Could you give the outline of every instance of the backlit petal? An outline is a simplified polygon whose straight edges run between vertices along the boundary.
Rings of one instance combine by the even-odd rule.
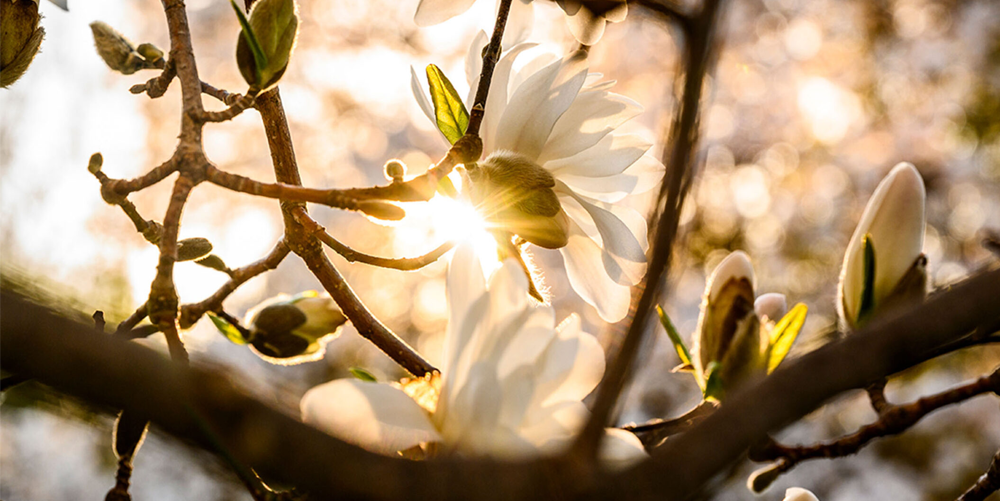
[[[424,409],[402,391],[392,386],[349,379],[341,379],[312,388],[302,397],[301,410],[304,421],[345,441],[382,454],[391,454],[414,446],[423,442],[440,441],[441,437],[433,425]]]
[[[476,0],[420,0],[414,18],[414,22],[419,26],[423,27],[430,26],[441,23],[455,16],[463,13],[469,9]]]
[[[604,320],[610,322],[616,322],[624,318],[628,311],[630,299],[630,287],[619,284],[611,278],[605,270],[601,248],[574,222],[570,222],[569,243],[560,249],[566,268],[568,278],[574,290],[589,304],[593,305]]]

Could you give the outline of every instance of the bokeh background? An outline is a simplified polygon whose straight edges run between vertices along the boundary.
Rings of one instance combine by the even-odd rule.
[[[869,195],[883,175],[900,160],[915,163],[926,181],[929,200],[925,250],[934,286],[944,286],[991,263],[979,232],[1000,226],[1000,5],[989,0],[734,0],[725,2],[724,47],[706,89],[701,167],[682,217],[683,232],[663,305],[686,337],[694,330],[705,277],[730,250],[743,249],[752,255],[761,292],[782,292],[811,310],[793,356],[825,343],[835,320],[835,288],[844,249]],[[108,70],[94,50],[88,23],[105,20],[133,41],[169,46],[161,4],[153,0],[70,1],[69,13],[42,1],[46,39],[29,72],[11,88],[0,92],[0,264],[6,280],[30,283],[86,316],[100,308],[114,324],[146,299],[157,250],[145,242],[119,210],[102,202],[97,183],[85,168],[90,154],[102,151],[109,176],[134,177],[171,156],[179,129],[179,85],[157,100],[133,96],[126,90],[154,73],[123,76]],[[305,184],[321,188],[383,184],[382,164],[396,156],[418,174],[446,151],[446,145],[420,111],[410,92],[410,69],[438,63],[465,95],[463,57],[475,33],[491,24],[494,2],[483,0],[467,14],[433,28],[417,29],[411,21],[417,0],[300,0],[300,37],[294,58],[280,86]],[[953,499],[984,471],[1000,442],[1000,408],[995,397],[982,397],[932,415],[902,436],[876,442],[852,458],[805,463],[777,481],[762,499],[780,499],[788,486],[807,486],[824,500]],[[30,382],[6,393],[0,405],[0,497],[8,501],[98,499],[113,485],[112,417]],[[681,40],[670,26],[634,7],[625,23],[609,25],[603,40],[590,51],[590,69],[618,82],[614,90],[642,103],[647,111],[624,127],[653,139],[658,153],[677,100]],[[194,363],[217,366],[264,399],[294,414],[303,391],[360,365],[382,379],[400,378],[402,371],[348,326],[321,361],[292,367],[273,366],[221,337],[206,319],[185,335]],[[410,273],[354,265],[332,257],[373,313],[436,361],[446,323],[444,261]],[[181,237],[207,237],[230,267],[242,266],[263,256],[282,234],[278,204],[205,185],[197,188],[185,210]],[[251,499],[216,460],[153,430],[136,460],[132,491],[136,499]],[[680,415],[698,402],[693,378],[669,371],[678,361],[661,329],[650,335],[636,382],[628,391],[620,422]],[[449,232],[425,219],[387,227],[353,214],[313,206],[311,214],[335,236],[358,250],[385,256],[413,256],[433,249]],[[239,27],[227,1],[190,0],[188,7],[200,76],[209,83],[238,93],[246,90],[233,59]],[[205,128],[206,154],[221,168],[263,180],[274,179],[259,114],[251,110],[232,122]],[[1000,363],[1000,348],[991,347],[950,356],[907,372],[889,385],[890,400],[906,401],[983,374]],[[811,442],[849,432],[875,418],[862,394],[845,395],[777,435],[785,441]],[[243,285],[225,304],[236,317],[267,297],[319,287],[294,256],[273,272]],[[610,344],[614,332],[569,287],[557,252],[534,252],[559,317],[580,313],[589,331]],[[533,38],[546,50],[563,52],[575,46],[554,3],[538,0]],[[226,280],[224,274],[183,262],[175,272],[182,301],[200,301]],[[160,220],[167,204],[169,181],[130,197],[144,217]],[[742,464],[712,494],[717,499],[754,499],[743,485],[753,466]],[[165,352],[165,343],[156,338],[140,342]],[[648,198],[631,201],[644,211]]]

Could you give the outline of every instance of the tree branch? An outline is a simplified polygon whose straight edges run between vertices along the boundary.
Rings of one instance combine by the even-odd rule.
[[[634,434],[638,437],[648,451],[654,449],[671,436],[682,433],[701,422],[718,408],[718,404],[711,401],[702,401],[698,406],[681,416],[669,420],[655,419],[641,425],[626,425],[621,428]]]
[[[294,214],[295,219],[322,242],[350,262],[358,262],[375,266],[406,271],[410,271],[422,268],[436,261],[455,246],[455,242],[450,241],[442,244],[430,252],[421,256],[410,258],[386,258],[370,255],[356,251],[331,236],[319,223],[312,219],[304,209],[296,208]]]
[[[770,461],[777,461],[774,469],[769,469],[769,480],[776,479],[778,475],[790,470],[803,461],[819,458],[834,458],[854,454],[874,439],[895,435],[904,432],[930,413],[940,409],[969,399],[984,393],[1000,393],[1000,369],[996,369],[991,375],[982,377],[973,382],[933,395],[921,398],[909,404],[892,405],[879,412],[879,417],[877,421],[861,428],[857,432],[834,440],[806,446],[784,446],[768,438],[760,445],[750,449],[750,459],[757,462]]]
[[[717,46],[714,35],[718,15],[720,0],[706,0],[692,30],[688,32],[686,61],[687,65],[683,98],[671,128],[671,138],[664,150],[664,158],[669,157],[667,173],[658,198],[657,205],[663,204],[662,217],[651,217],[652,236],[652,256],[637,303],[633,303],[633,313],[630,325],[618,352],[609,367],[597,392],[590,419],[574,446],[582,458],[595,458],[599,443],[617,400],[629,376],[633,362],[641,344],[646,325],[670,261],[682,206],[690,185],[686,180],[693,176],[692,158],[699,136],[698,120],[704,79]]]
[[[988,470],[979,478],[977,482],[959,497],[956,501],[983,501],[993,493],[1000,490],[1000,450],[993,458]]]

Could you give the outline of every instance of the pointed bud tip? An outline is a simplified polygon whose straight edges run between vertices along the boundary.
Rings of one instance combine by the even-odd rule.
[[[742,251],[738,250],[731,253],[719,263],[710,277],[708,290],[709,292],[709,301],[714,300],[718,295],[721,289],[729,280],[737,278],[747,278],[750,282],[752,287],[756,288],[755,276],[752,264],[748,255]]]

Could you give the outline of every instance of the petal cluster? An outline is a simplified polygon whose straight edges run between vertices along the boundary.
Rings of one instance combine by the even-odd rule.
[[[562,58],[549,53],[528,58],[524,53],[532,44],[520,44],[507,51],[496,65],[481,130],[485,158],[481,165],[496,165],[500,157],[513,155],[548,172],[554,180],[553,190],[561,207],[560,217],[565,216],[566,245],[559,250],[563,257],[571,285],[582,298],[596,307],[601,317],[608,321],[618,321],[627,314],[631,286],[639,282],[645,271],[647,250],[646,221],[639,212],[616,204],[628,196],[652,189],[664,175],[664,165],[646,152],[652,144],[636,135],[614,133],[615,129],[641,112],[640,104],[608,90],[615,82],[601,82],[599,74],[589,73],[585,52],[578,51]],[[473,43],[466,61],[466,73],[472,90],[477,87],[481,64],[480,54],[488,39],[481,32]],[[433,122],[433,110],[414,71],[413,86],[418,102]]]
[[[420,404],[400,386],[341,379],[312,388],[303,398],[301,405],[304,420],[359,446],[391,455],[430,442],[449,452],[509,458],[563,450],[589,414],[581,400],[592,391],[604,373],[604,354],[595,338],[581,330],[579,317],[571,316],[556,326],[552,307],[533,305],[527,298],[527,279],[516,263],[507,262],[486,282],[472,247],[464,244],[456,252],[447,276],[450,316],[439,390],[422,391]],[[611,432],[607,441],[610,458],[627,463],[644,456],[641,444],[634,435]]]

